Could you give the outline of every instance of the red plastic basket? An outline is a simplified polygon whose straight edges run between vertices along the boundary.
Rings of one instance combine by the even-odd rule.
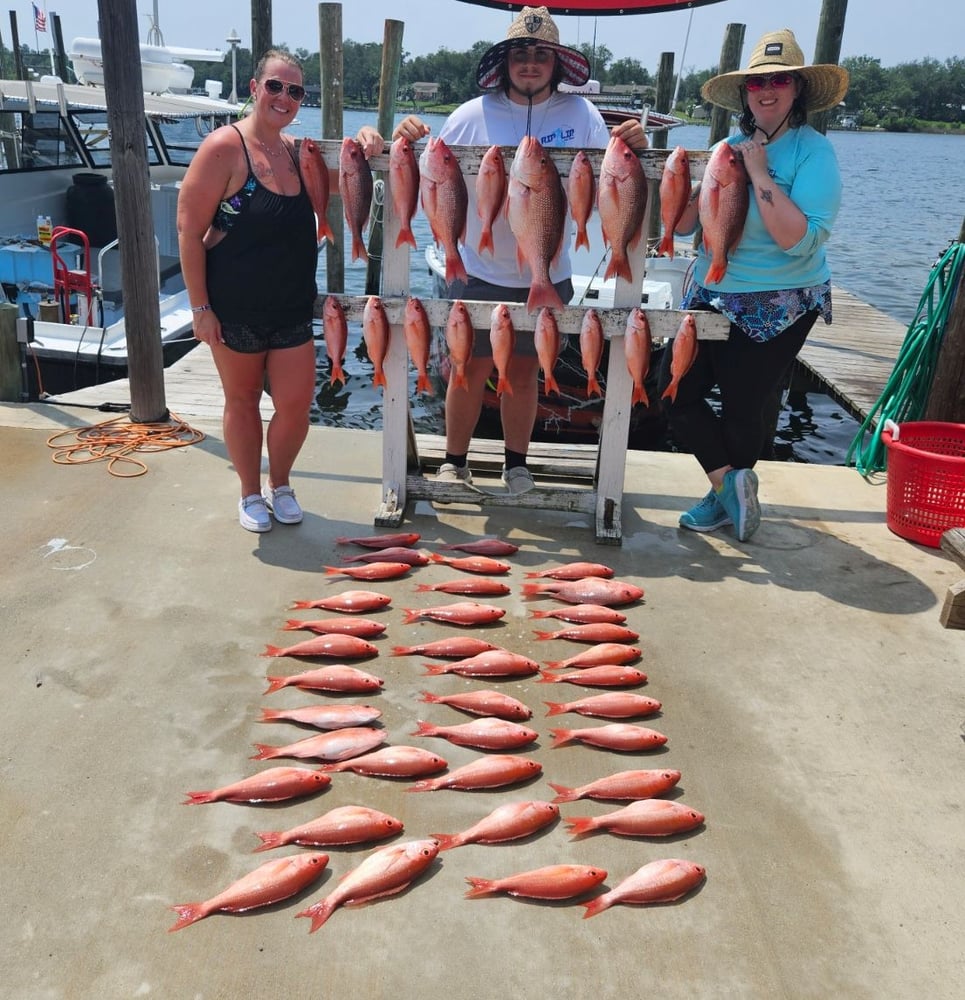
[[[965,424],[920,421],[897,425],[888,420],[880,435],[887,448],[887,523],[890,530],[902,537],[933,547],[939,547],[942,534],[950,528],[965,527]]]

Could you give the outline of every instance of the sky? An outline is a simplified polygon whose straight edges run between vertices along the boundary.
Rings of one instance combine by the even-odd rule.
[[[792,15],[785,11],[793,5],[753,0],[725,0],[689,11],[643,15],[591,17],[559,16],[557,21],[564,44],[594,43],[606,46],[616,58],[634,58],[655,75],[663,52],[675,52],[674,67],[677,72],[701,71],[718,62],[727,24],[745,24],[744,59],[762,34],[789,26],[795,33],[809,63],[812,59],[823,0],[795,0]],[[841,57],[871,56],[886,68],[931,57],[940,61],[965,55],[965,2],[961,0],[922,0],[926,16],[908,17],[908,5],[897,0],[850,0],[847,7]],[[358,42],[381,42],[387,17],[404,21],[404,50],[413,56],[430,54],[443,47],[462,52],[478,40],[498,41],[505,37],[512,14],[451,0],[344,0],[342,7],[343,37]],[[164,43],[175,46],[229,50],[225,40],[235,28],[245,48],[251,45],[250,2],[240,0],[135,0],[141,41],[146,41],[155,7]],[[309,0],[272,0],[273,41],[295,48],[317,49],[318,4]],[[39,6],[58,13],[67,50],[74,37],[98,37],[98,0],[37,0]],[[29,0],[11,0],[6,9],[16,11],[21,41],[35,48],[47,48],[51,34],[34,35],[32,9]],[[9,18],[3,17],[0,32],[9,43]],[[774,14],[779,5],[786,13]]]

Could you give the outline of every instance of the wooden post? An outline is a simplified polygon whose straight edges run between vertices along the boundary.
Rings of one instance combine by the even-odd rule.
[[[343,45],[341,3],[321,3],[319,7],[321,106],[322,138],[334,140],[343,137],[344,90]],[[342,200],[336,188],[332,188],[327,215],[334,238],[325,248],[327,288],[330,292],[344,292],[344,220]],[[338,169],[338,162],[328,162],[329,169]]]
[[[16,335],[17,306],[5,302],[0,305],[0,402],[22,402],[22,394],[20,360],[20,353]]]
[[[965,578],[949,587],[940,616],[940,621],[943,627],[948,628],[965,629]],[[961,567],[965,570],[965,529],[955,528],[944,532],[940,541],[940,547]]]
[[[823,0],[813,60],[814,64],[835,64],[839,62],[847,4],[847,0]],[[836,109],[829,109],[825,111],[810,114],[808,120],[810,125],[822,134],[826,133],[828,120],[836,114]]]
[[[952,292],[954,296],[936,365],[935,375],[930,391],[924,419],[965,424],[965,292],[965,275],[959,273],[957,289]],[[961,245],[965,241],[965,222],[964,220],[958,241]]]
[[[51,12],[50,17],[52,36],[54,43],[54,50],[57,73],[61,80],[69,83],[68,68],[60,17],[57,13]]]
[[[661,56],[656,89],[655,110],[660,113],[670,113],[674,86],[674,52],[663,52]],[[652,206],[648,236],[651,241],[658,240],[660,235],[660,214],[659,181],[651,181],[649,187],[649,200]],[[662,129],[652,133],[651,147],[657,149],[668,149],[668,130]]]
[[[169,416],[165,403],[156,242],[150,202],[150,178],[144,129],[144,103],[135,0],[97,0],[103,33],[105,87],[110,131],[115,201],[117,214],[131,399],[131,421],[141,423],[164,421]]]
[[[271,0],[251,0],[251,30],[252,44],[251,49],[254,68],[265,52],[273,46],[272,33],[272,5]]]
[[[23,61],[16,15],[15,11],[10,11],[11,39],[11,49],[13,54],[15,66],[15,78],[22,80],[28,79]]]
[[[381,68],[378,117],[377,129],[388,142],[394,128],[394,119],[400,69],[404,23],[396,20],[385,20]],[[380,294],[384,234],[382,216],[374,212],[369,231],[369,258],[367,266],[366,294]],[[384,183],[385,175],[381,172],[380,176]]]

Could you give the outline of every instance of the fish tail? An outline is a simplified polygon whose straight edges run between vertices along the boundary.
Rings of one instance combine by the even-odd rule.
[[[434,395],[434,390],[430,379],[427,373],[420,373],[417,380],[416,392],[424,392],[430,395]]]
[[[323,899],[304,910],[296,914],[296,917],[307,917],[311,919],[311,925],[309,933],[314,933],[328,920],[335,908],[334,903],[329,903],[328,899]]]
[[[591,374],[588,378],[587,385],[587,398],[588,398],[595,393],[602,397],[603,393],[595,374]]]
[[[559,386],[553,373],[549,372],[550,373],[544,373],[544,389],[547,394],[552,393],[561,394]]]
[[[339,567],[325,566],[325,575],[329,575],[342,574],[345,572],[344,568]]]
[[[608,908],[611,904],[607,897],[607,893],[593,899],[579,904],[585,907],[585,911],[582,917],[585,919],[596,915]]]
[[[421,615],[421,609],[404,609],[403,610],[406,616],[403,621],[403,624],[408,624],[419,620]]]
[[[168,928],[169,933],[178,930],[201,919],[207,915],[204,911],[201,903],[189,903],[175,905],[170,908],[178,914],[178,919],[175,924]]]
[[[335,540],[335,544],[347,544],[351,542],[351,539],[347,536],[338,536]]]
[[[477,249],[480,256],[486,249],[494,256],[495,252],[491,228],[487,227],[482,231]]]
[[[674,258],[674,241],[672,231],[666,231],[663,236],[658,247],[657,254],[659,256],[665,255],[671,258]]]
[[[269,686],[263,694],[269,694],[286,686],[288,679],[287,677],[279,677],[269,676],[266,678],[269,682]]]
[[[547,701],[543,703],[549,707],[549,711],[546,713],[547,717],[561,714],[565,714],[568,710],[565,704]]]
[[[447,559],[447,557],[435,552],[431,552],[429,555],[430,560],[434,562],[445,562]]]
[[[426,691],[422,691],[421,701],[427,703],[438,703],[442,701],[441,697],[430,692]]]
[[[544,307],[557,310],[562,310],[565,306],[554,286],[548,280],[544,279],[536,282],[531,286],[526,305],[528,313],[533,313]]]
[[[499,375],[496,389],[497,395],[502,395],[504,392],[513,395],[512,387],[508,379],[505,375]]]
[[[497,891],[494,880],[475,877],[466,877],[465,881],[472,887],[464,894],[464,898],[478,898],[495,893]]]
[[[258,760],[271,759],[278,755],[276,753],[277,748],[270,745],[256,743],[252,745],[257,749],[258,753],[252,756],[248,759]]]
[[[439,843],[439,852],[452,849],[461,845],[462,842],[458,835],[441,834],[432,832],[429,836],[434,839]]]
[[[632,407],[641,401],[648,407],[650,406],[649,399],[644,386],[641,384],[634,387],[631,402]]]
[[[310,608],[314,605],[312,601],[307,601],[300,600],[292,602],[291,609]]]
[[[265,651],[259,655],[265,657],[275,657],[284,655],[282,648],[280,647],[268,644],[266,647]]]
[[[383,370],[380,369],[374,373],[373,380],[373,387],[379,387],[377,386],[387,387],[386,379]]]
[[[410,646],[393,646],[390,655],[395,656],[400,656],[409,655],[414,652],[414,648]]]
[[[413,249],[417,249],[417,244],[414,236],[409,226],[404,226],[400,231],[396,241],[395,247],[398,248],[405,244],[410,245]]]
[[[585,225],[582,225],[578,227],[577,235],[575,240],[574,249],[579,249],[584,246],[589,252],[590,246],[587,231]]]
[[[546,661],[546,667],[551,670],[561,669],[563,666],[563,661]]]
[[[572,817],[564,820],[568,827],[567,832],[574,836],[576,836],[593,831],[595,821],[593,817]]]
[[[558,683],[560,679],[549,671],[539,669],[540,679],[536,683]]]
[[[454,376],[453,383],[455,387],[463,388],[468,391],[469,387],[469,383],[464,369],[462,370],[457,370]]]
[[[576,789],[568,786],[547,782],[558,794],[552,801],[554,803],[563,803],[577,801],[580,797]]]
[[[434,735],[436,730],[436,726],[423,720],[417,720],[417,730],[410,735]]]
[[[304,628],[305,624],[303,621],[295,619],[288,619],[282,629],[283,630],[300,630]]]
[[[624,254],[614,251],[606,270],[605,275],[605,280],[618,276],[629,282],[632,282],[632,272],[628,260]]]
[[[280,711],[271,709],[262,709],[262,714],[261,718],[255,721],[262,722],[267,722],[278,721],[280,718],[282,713]]]
[[[334,244],[335,240],[334,235],[329,224],[325,216],[320,216],[317,233],[317,241],[320,245],[326,238],[330,243]]]
[[[344,386],[346,382],[346,376],[341,363],[337,361],[333,361],[331,374],[330,377],[330,385],[334,386],[336,382],[340,382]]]
[[[428,664],[423,664],[426,668],[424,676],[437,675],[441,675],[447,673],[447,666],[444,664]]]
[[[536,583],[524,583],[522,586],[522,595],[525,597],[533,597],[542,595],[544,592],[543,585]]]
[[[447,286],[457,279],[468,284],[468,276],[465,267],[458,250],[454,247],[451,251],[447,248],[446,255],[446,270],[445,274]]]
[[[414,783],[404,790],[407,792],[427,792],[432,791],[439,787],[438,785],[431,780],[422,780]]]
[[[711,263],[704,281],[704,285],[718,282],[724,277],[726,270],[726,260],[722,265],[716,258],[712,258]]]
[[[542,610],[530,610],[530,616],[535,619],[543,619],[553,617],[554,612],[550,611]]]
[[[546,631],[534,630],[534,634],[538,640],[546,640],[554,638],[554,632],[550,631]]]
[[[574,742],[574,736],[572,731],[568,729],[551,729],[550,731],[553,736],[553,741],[550,748],[554,748]]]
[[[352,244],[352,258],[353,262],[360,259],[366,262],[368,261],[368,254],[363,241],[360,236],[353,235]]]
[[[254,849],[254,853],[266,851],[283,845],[282,831],[269,831],[267,832],[256,832],[256,836],[260,838],[262,842],[259,846]]]
[[[672,380],[663,393],[661,397],[663,399],[669,399],[672,403],[675,402],[678,387],[678,383],[676,380]]]
[[[181,804],[202,804],[214,802],[218,800],[214,793],[210,791],[197,791],[184,793],[189,797]]]

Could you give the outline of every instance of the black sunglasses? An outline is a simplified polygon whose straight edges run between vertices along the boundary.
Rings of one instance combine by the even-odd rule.
[[[263,85],[268,93],[275,95],[281,94],[286,89],[289,96],[293,101],[300,102],[305,98],[306,91],[304,86],[297,84],[286,84],[282,81],[275,79],[267,79],[263,81]]]

